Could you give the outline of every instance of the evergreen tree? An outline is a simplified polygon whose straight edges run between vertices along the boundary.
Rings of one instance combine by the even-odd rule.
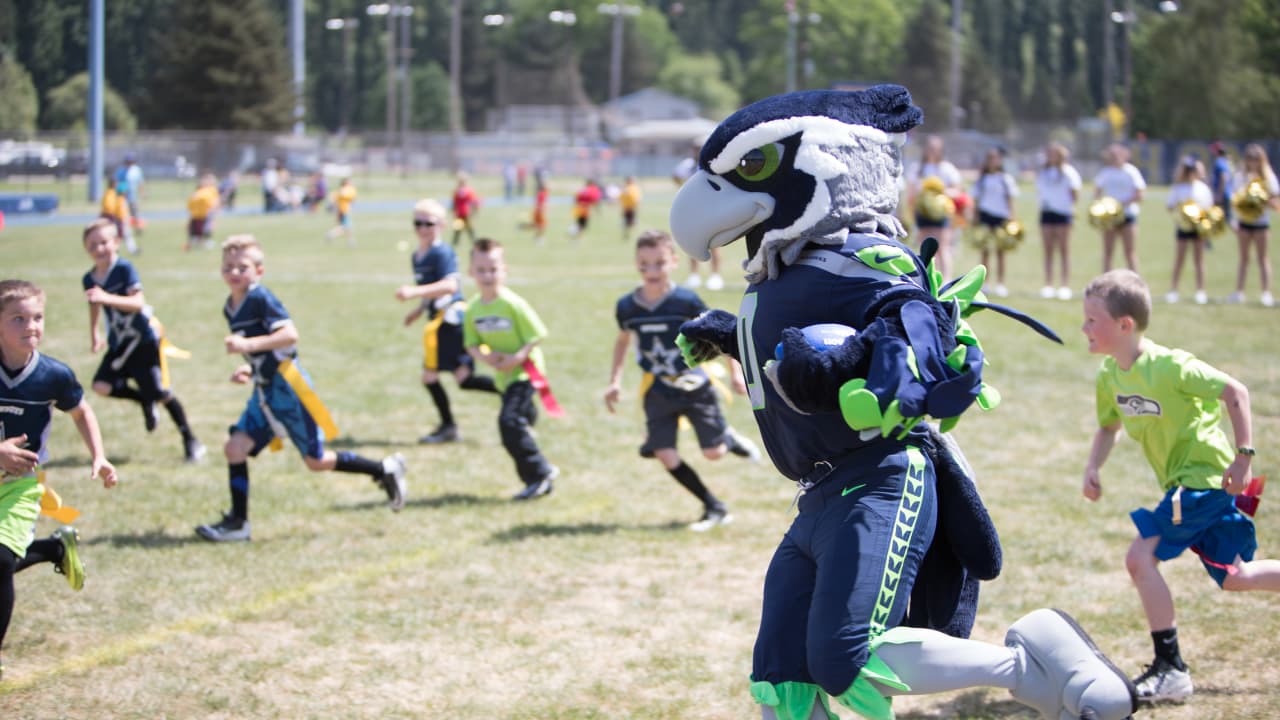
[[[0,132],[13,133],[24,135],[30,134],[35,130],[37,114],[39,107],[35,88],[30,75],[11,53],[0,48],[0,97],[4,97],[4,102],[0,104]]]
[[[951,110],[949,76],[951,41],[947,15],[940,0],[926,0],[908,25],[905,33],[903,61],[895,77],[911,91],[914,103],[924,109],[927,126],[935,131],[948,129]]]
[[[153,70],[141,110],[144,127],[173,127],[195,129],[282,130],[291,123],[294,101],[287,59],[285,23],[274,15],[263,0],[205,0],[201,2],[179,2],[173,9],[171,20],[153,30],[150,66]]]
[[[88,73],[82,71],[46,94],[44,111],[45,127],[52,130],[84,130],[87,125],[89,85]],[[103,122],[106,130],[133,132],[137,127],[136,119],[121,96],[108,84],[103,91]]]

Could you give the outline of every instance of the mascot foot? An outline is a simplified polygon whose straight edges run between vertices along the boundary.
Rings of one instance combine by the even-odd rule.
[[[1011,626],[1006,635],[1005,644],[1019,653],[1019,676],[1012,694],[1015,699],[1037,710],[1048,720],[1121,720],[1130,716],[1137,708],[1137,695],[1133,684],[1097,647],[1082,628],[1067,614],[1059,610],[1041,609],[1026,615]]]

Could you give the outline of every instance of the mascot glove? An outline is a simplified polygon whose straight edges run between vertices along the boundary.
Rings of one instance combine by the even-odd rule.
[[[780,396],[796,411],[805,414],[824,412],[836,412],[840,406],[839,391],[844,382],[857,374],[855,369],[866,353],[867,341],[872,335],[864,333],[847,337],[842,345],[825,350],[814,347],[799,328],[785,328],[776,351],[777,360],[766,363],[764,373]]]
[[[681,351],[685,364],[691,368],[725,354],[739,360],[737,336],[737,317],[733,314],[719,309],[706,311],[681,326],[676,342]]]

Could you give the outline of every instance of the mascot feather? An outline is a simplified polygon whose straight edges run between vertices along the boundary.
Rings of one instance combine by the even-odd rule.
[[[1010,626],[1004,647],[967,639],[977,609],[978,581],[998,575],[1002,560],[997,532],[976,490],[968,465],[947,432],[970,407],[993,408],[1000,396],[983,381],[984,353],[967,318],[986,308],[1014,317],[1054,340],[1053,332],[1021,313],[988,303],[981,291],[986,272],[981,266],[945,286],[930,262],[937,244],[927,240],[919,256],[897,239],[906,234],[896,215],[903,139],[923,118],[904,87],[884,85],[857,92],[809,91],[772,97],[745,107],[722,122],[703,145],[695,174],[682,186],[671,208],[672,235],[691,257],[706,260],[712,249],[746,238],[748,287],[737,315],[713,310],[684,325],[678,342],[691,366],[725,352],[740,361],[761,435],[777,469],[799,486],[798,515],[776,552],[766,575],[761,625],[754,652],[751,691],[766,719],[799,720],[835,717],[829,698],[867,718],[893,718],[891,696],[986,686],[1003,687],[1048,718],[1123,719],[1136,707],[1133,687],[1064,612],[1039,609]]]

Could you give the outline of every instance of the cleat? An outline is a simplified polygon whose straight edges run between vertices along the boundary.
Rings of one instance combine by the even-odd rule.
[[[685,286],[691,289],[698,289],[702,284],[702,277],[696,273],[692,274],[686,279]]]
[[[79,591],[83,588],[85,577],[84,567],[78,555],[78,531],[74,528],[69,526],[56,530],[52,536],[60,541],[64,552],[63,557],[54,570],[65,575],[69,584],[73,590]]]
[[[185,462],[189,464],[195,464],[200,462],[207,454],[207,448],[198,439],[193,436],[184,440],[184,452]]]
[[[1053,299],[1056,295],[1056,290],[1051,286],[1047,285],[1040,288],[1039,294],[1042,299]]]
[[[419,438],[418,442],[421,444],[439,444],[459,441],[462,438],[460,432],[455,424],[442,425],[430,433]]]
[[[1057,292],[1057,297],[1059,300],[1068,301],[1072,299],[1073,295],[1071,288],[1067,286],[1061,286]]]
[[[717,291],[722,290],[725,286],[725,282],[721,276],[717,273],[711,273],[706,280],[706,286],[709,291]]]
[[[529,484],[522,490],[514,495],[512,499],[516,501],[522,501],[534,499],[548,495],[553,491],[553,480],[559,476],[560,472],[559,468],[553,465],[550,471],[546,476],[539,480]]]
[[[1123,720],[1137,710],[1137,690],[1129,680],[1097,647],[1085,632],[1070,616],[1059,610],[1041,609],[1024,616],[1009,628],[1004,643],[1017,654],[1018,676],[1015,687],[1010,691],[1014,699],[1037,710],[1046,718],[1077,718],[1093,720]]]
[[[689,524],[689,530],[696,532],[705,532],[718,526],[730,524],[733,518],[724,505],[708,506],[699,521]]]
[[[383,460],[384,473],[379,480],[382,487],[387,493],[390,509],[394,512],[398,512],[404,507],[406,486],[405,478],[406,472],[406,464],[402,455],[398,453],[388,457]]]
[[[144,421],[145,428],[148,433],[152,432],[156,429],[158,422],[157,410],[155,402],[151,401],[143,401],[141,405]]]
[[[1162,658],[1156,658],[1139,677],[1133,680],[1139,701],[1152,703],[1163,702],[1182,702],[1193,694],[1194,688],[1189,671],[1185,669],[1180,670]]]
[[[1260,303],[1265,307],[1275,307],[1275,301],[1274,297],[1270,291],[1264,291],[1260,297]]]
[[[726,442],[729,452],[750,462],[758,464],[761,460],[762,454],[758,446],[750,439],[730,427],[727,431],[726,436]]]
[[[230,513],[225,513],[220,521],[214,524],[198,526],[195,530],[200,537],[213,542],[246,542],[250,540],[250,526],[249,521],[232,517]]]

